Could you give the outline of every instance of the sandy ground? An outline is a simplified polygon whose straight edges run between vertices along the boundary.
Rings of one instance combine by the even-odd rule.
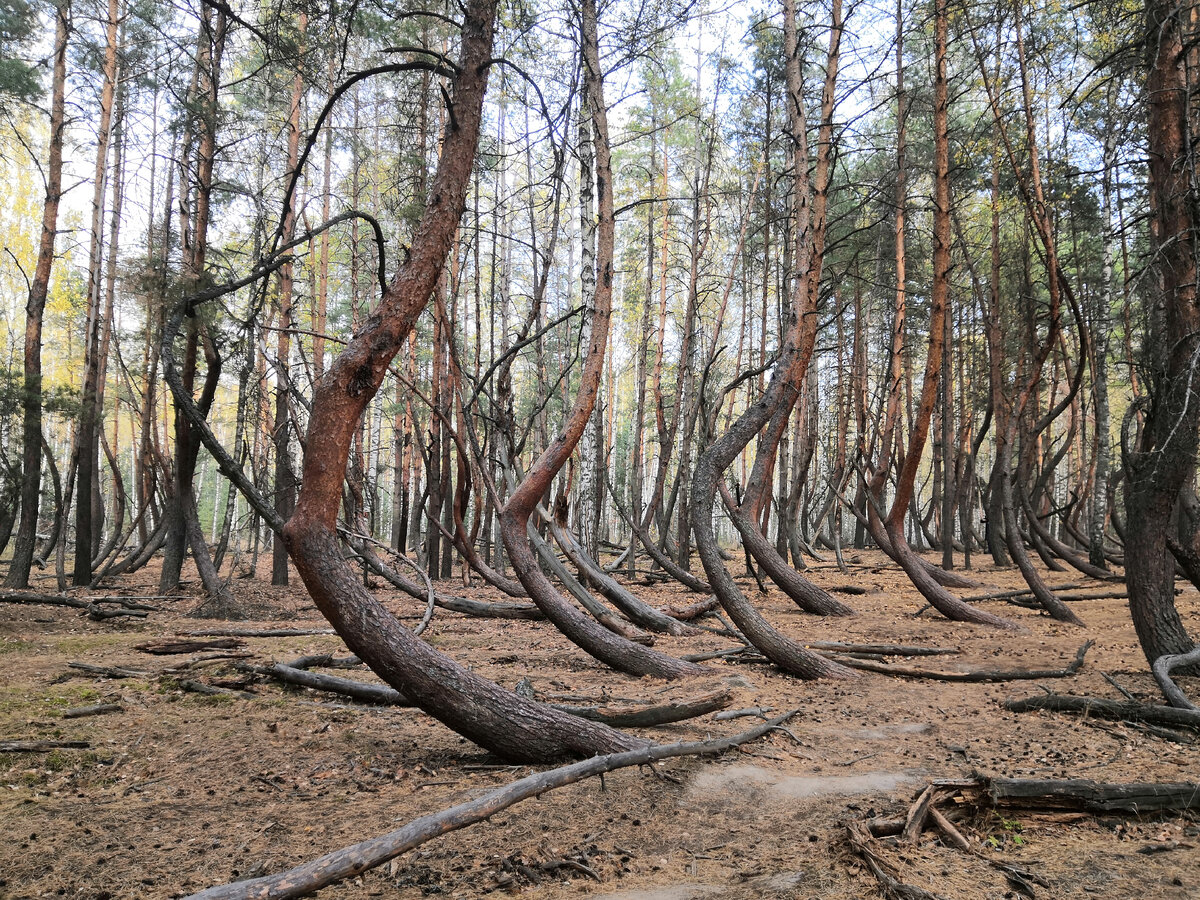
[[[862,553],[846,576],[830,565],[810,572],[823,587],[858,585],[869,593],[842,596],[859,614],[851,619],[819,619],[803,613],[776,590],[754,600],[776,626],[797,640],[895,642],[960,649],[958,655],[895,661],[944,669],[1062,667],[1087,639],[1095,642],[1079,675],[1059,680],[965,684],[867,674],[853,680],[805,683],[762,664],[712,661],[710,675],[681,686],[618,675],[589,658],[547,624],[473,619],[439,610],[425,637],[439,649],[507,687],[527,678],[540,697],[565,702],[661,701],[723,686],[734,691],[732,708],[800,709],[788,729],[718,758],[676,760],[576,784],[506,810],[489,822],[440,838],[354,880],[322,891],[322,898],[503,896],[661,900],[700,898],[868,898],[882,896],[878,883],[845,842],[846,825],[872,816],[901,814],[929,780],[981,775],[1114,781],[1200,781],[1200,749],[1115,723],[1062,714],[1006,712],[1002,700],[1050,691],[1121,698],[1105,674],[1140,699],[1158,699],[1121,598],[1074,603],[1087,628],[1068,626],[1000,601],[985,604],[1028,628],[1017,635],[914,613],[923,605],[901,574],[874,553]],[[93,622],[72,608],[0,605],[0,740],[84,740],[88,748],[0,755],[0,898],[64,897],[106,900],[181,896],[213,884],[273,872],[478,795],[536,770],[504,764],[415,709],[370,707],[272,683],[250,683],[237,667],[316,652],[346,653],[336,635],[246,639],[236,658],[205,653],[152,657],[134,645],[223,624],[189,617],[197,597],[164,601],[146,618]],[[880,848],[902,880],[951,899],[1022,897],[988,859],[1017,864],[1041,877],[1038,898],[1200,898],[1200,817],[1173,815],[1138,818],[990,813],[974,814],[960,825],[984,858],[947,847],[930,831],[917,846]],[[321,628],[326,625],[302,591],[238,580],[237,597],[271,614],[236,628]],[[743,731],[754,718],[716,721],[711,716],[639,732],[660,743]],[[676,655],[731,647],[730,638],[708,634],[659,640],[658,647]],[[681,588],[635,584],[637,594],[659,607],[696,600]],[[974,570],[981,592],[1018,586],[1019,574],[982,565]],[[68,669],[70,661],[138,669],[148,674],[118,681]],[[253,691],[253,698],[203,696],[180,689],[181,678]],[[104,588],[103,594],[154,595],[153,571]],[[1185,622],[1200,632],[1200,597],[1188,586],[1177,600]],[[94,703],[119,703],[117,713],[67,720],[64,710]],[[419,603],[379,590],[405,623],[419,619]],[[444,590],[481,599],[500,599],[488,590],[455,582]],[[1104,587],[1069,573],[1047,573],[1050,583]],[[1200,695],[1200,680],[1182,679],[1191,696]],[[339,674],[375,681],[363,668]]]

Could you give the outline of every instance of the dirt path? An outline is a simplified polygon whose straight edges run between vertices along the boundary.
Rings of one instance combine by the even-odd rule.
[[[440,649],[509,687],[526,677],[540,696],[562,702],[657,701],[724,685],[734,692],[733,708],[801,709],[789,730],[716,760],[680,760],[578,784],[508,810],[489,822],[440,839],[352,882],[322,891],[321,898],[478,897],[491,892],[529,897],[682,900],[693,898],[852,898],[881,896],[877,883],[844,843],[845,824],[871,816],[900,814],[929,779],[972,775],[1136,781],[1200,781],[1200,749],[1119,725],[1064,715],[1008,713],[1000,701],[1052,690],[1120,698],[1102,672],[1144,700],[1157,697],[1121,599],[1074,603],[1088,627],[1081,630],[1001,602],[986,605],[1027,625],[1028,633],[1014,635],[914,614],[921,604],[901,576],[874,554],[861,554],[850,578],[829,567],[812,573],[823,586],[855,584],[870,592],[844,598],[861,613],[851,620],[813,619],[776,592],[758,602],[776,625],[799,640],[882,642],[958,647],[960,655],[904,662],[939,668],[1064,666],[1087,638],[1096,641],[1080,674],[1064,681],[961,684],[866,675],[848,682],[803,683],[760,664],[712,661],[712,675],[681,687],[613,674],[572,647],[547,624],[474,620],[439,610],[426,637]],[[197,600],[183,597],[146,618],[95,622],[64,608],[0,606],[0,740],[86,740],[88,748],[0,756],[0,898],[75,897],[93,900],[179,896],[209,885],[284,868],[528,774],[532,768],[505,766],[415,709],[369,708],[274,684],[248,684],[239,666],[318,652],[346,653],[338,638],[324,635],[246,639],[241,649],[153,657],[134,646],[220,624],[186,616]],[[1037,896],[1056,898],[1192,898],[1200,896],[1200,830],[1190,817],[990,816],[970,818],[962,828],[986,853],[1036,872],[1047,884]],[[888,856],[905,881],[951,899],[1019,897],[996,869],[927,837],[918,846]],[[238,580],[238,597],[268,615],[238,628],[322,628],[325,624],[301,593]],[[641,732],[661,743],[736,732],[753,720],[705,718]],[[658,642],[668,653],[693,653],[730,647],[729,638],[706,634]],[[70,661],[140,670],[144,675],[115,680],[69,669]],[[105,589],[106,594],[153,595],[156,578],[149,572]],[[658,606],[691,602],[683,590],[637,586],[638,594]],[[252,698],[198,695],[179,687],[185,679],[254,693]],[[983,568],[975,573],[988,587],[1017,587],[1016,573]],[[62,716],[67,709],[102,703],[119,704],[117,712],[75,719]],[[1185,622],[1200,622],[1200,597],[1189,588],[1178,599]],[[419,604],[397,597],[392,608],[408,622],[420,618]],[[1200,695],[1200,682],[1184,680],[1185,690]],[[497,599],[480,590],[462,589],[463,595]],[[1057,584],[1085,579],[1051,574]],[[376,680],[363,670],[343,674]]]

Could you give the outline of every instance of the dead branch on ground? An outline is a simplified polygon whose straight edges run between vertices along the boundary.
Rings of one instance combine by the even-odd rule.
[[[972,683],[1059,678],[1069,677],[1077,673],[1081,667],[1087,651],[1095,643],[1090,640],[1081,646],[1071,663],[1060,669],[979,669],[967,671],[944,671],[897,665],[838,654],[829,654],[838,662],[849,667],[886,675],[953,682]]]
[[[707,741],[652,746],[624,752],[604,755],[531,775],[465,803],[418,818],[397,830],[330,853],[317,859],[278,874],[210,888],[192,895],[186,900],[280,900],[308,895],[327,885],[358,875],[434,838],[485,820],[521,801],[593,776],[632,766],[645,765],[676,756],[717,754],[757,739],[786,722],[797,711],[792,711],[738,735]]]
[[[1021,699],[1005,701],[1004,705],[1009,711],[1022,712],[1037,710],[1046,710],[1060,712],[1076,712],[1108,719],[1147,723],[1169,727],[1184,727],[1200,732],[1200,712],[1168,706],[1117,701],[1093,697],[1057,694],[1045,694]]]

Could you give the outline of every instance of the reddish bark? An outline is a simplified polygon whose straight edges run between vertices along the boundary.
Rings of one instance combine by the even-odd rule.
[[[785,44],[794,173],[794,263],[797,274],[792,308],[777,362],[764,397],[749,407],[699,458],[693,476],[690,515],[697,551],[710,583],[722,606],[747,638],[773,662],[793,674],[804,678],[852,676],[848,669],[815,654],[775,630],[753,606],[737,586],[722,559],[713,528],[713,506],[718,482],[727,467],[768,421],[800,381],[807,360],[802,347],[802,333],[810,313],[806,277],[812,253],[808,156],[794,0],[784,0]]]
[[[386,289],[377,308],[331,366],[315,390],[306,450],[303,485],[295,511],[282,530],[289,553],[315,602],[356,654],[414,703],[461,734],[508,759],[540,761],[567,755],[585,755],[633,747],[640,742],[615,730],[576,719],[510,693],[450,660],[408,632],[369,594],[342,555],[335,531],[350,445],[365,407],[381,386],[388,367],[433,292],[463,210],[477,145],[492,46],[495,0],[473,0],[465,11],[458,73],[450,103],[451,113],[427,207],[408,258]]]

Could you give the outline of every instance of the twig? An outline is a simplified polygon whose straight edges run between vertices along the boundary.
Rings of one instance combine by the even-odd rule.
[[[1116,680],[1114,676],[1106,672],[1100,673],[1104,679],[1124,696],[1128,700],[1132,702],[1138,702],[1137,697],[1128,690]]]
[[[945,900],[941,896],[901,881],[893,868],[874,848],[875,841],[866,825],[862,823],[854,823],[848,827],[848,841],[851,847],[864,861],[871,872],[880,883],[886,896],[892,900]]]

